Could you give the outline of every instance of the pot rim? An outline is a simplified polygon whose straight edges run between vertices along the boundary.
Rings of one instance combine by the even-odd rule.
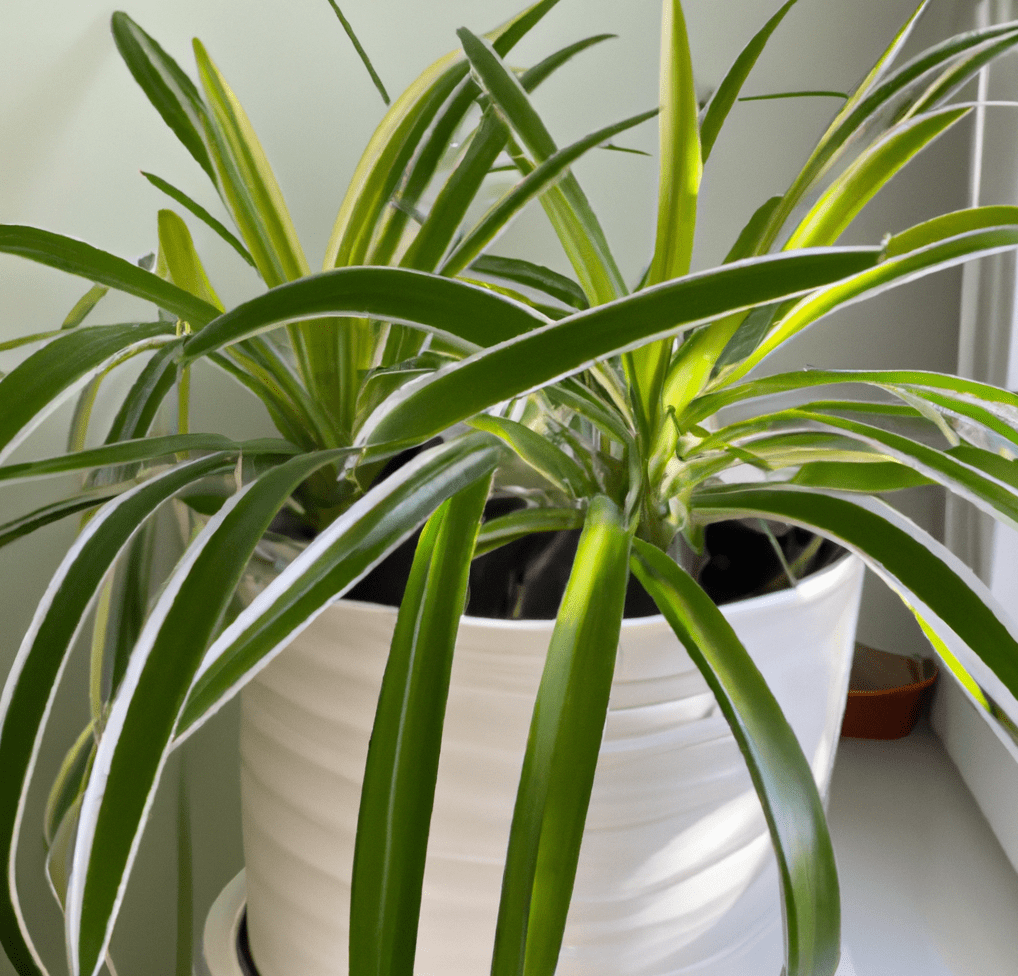
[[[796,586],[734,601],[721,605],[726,616],[731,620],[746,615],[774,610],[789,609],[819,600],[851,577],[861,563],[860,557],[852,551],[847,551],[828,566],[802,579]],[[481,627],[497,630],[533,632],[550,631],[555,623],[555,619],[511,619],[474,616],[463,614],[460,625],[469,628]],[[623,618],[622,631],[637,629],[671,628],[662,613],[646,616]],[[386,605],[340,597],[333,602],[355,605],[367,613],[396,617],[399,608]]]

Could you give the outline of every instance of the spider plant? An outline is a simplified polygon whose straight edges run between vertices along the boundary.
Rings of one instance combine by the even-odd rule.
[[[987,207],[947,213],[867,246],[838,245],[839,235],[890,178],[970,110],[950,100],[980,68],[1018,43],[1018,22],[956,36],[896,64],[923,3],[835,115],[786,193],[761,203],[719,267],[690,272],[700,173],[756,59],[795,0],[787,1],[749,42],[702,111],[698,106],[681,3],[664,0],[660,104],[660,187],[655,244],[646,275],[630,289],[570,165],[584,152],[656,113],[648,111],[560,149],[530,101],[529,90],[594,37],[520,73],[503,59],[556,0],[543,0],[488,36],[459,31],[461,47],[428,69],[389,109],[360,162],[341,207],[320,274],[310,273],[270,169],[237,99],[197,41],[200,88],[124,13],[113,16],[114,38],[137,81],[216,187],[240,234],[239,240],[178,189],[149,177],[257,268],[269,290],[224,311],[178,214],[160,213],[158,257],[152,271],[53,232],[0,226],[0,248],[96,282],[61,330],[32,337],[42,345],[0,382],[0,442],[8,453],[56,403],[84,387],[67,455],[0,468],[0,480],[86,471],[83,491],[1,527],[3,541],[75,512],[90,514],[39,606],[0,701],[0,841],[8,882],[0,891],[0,941],[21,974],[43,970],[18,903],[14,863],[27,788],[56,683],[87,610],[96,603],[91,724],[67,759],[48,806],[46,837],[69,848],[65,936],[73,975],[100,968],[165,759],[312,618],[423,525],[382,685],[362,791],[351,910],[350,973],[410,975],[451,657],[472,557],[528,533],[583,527],[534,710],[509,841],[492,973],[552,973],[557,962],[606,708],[629,573],[638,577],[706,677],[745,755],[777,852],[784,914],[786,974],[833,974],[839,955],[840,909],[834,858],[816,785],[789,725],[731,627],[683,565],[716,519],[765,519],[806,527],[856,552],[897,591],[976,700],[1005,724],[1017,713],[1018,649],[1014,627],[971,571],[879,496],[919,484],[940,484],[1012,525],[1018,524],[1018,398],[1005,390],[931,372],[812,370],[761,377],[750,372],[774,350],[829,312],[977,256],[1018,247],[1018,207]],[[281,438],[244,443],[187,428],[188,369],[206,358],[265,402]],[[150,520],[164,502],[183,495],[206,517],[149,606],[144,589]],[[576,276],[487,253],[498,231],[529,201],[544,207]],[[230,608],[253,551],[283,509],[313,538],[242,612]],[[84,446],[94,388],[123,361],[148,357],[100,447]],[[80,320],[107,287],[152,300],[160,316],[151,322],[89,327]],[[506,489],[507,458],[530,469],[530,507],[482,522],[494,477]],[[521,179],[476,221],[469,208],[487,174],[507,156]],[[177,386],[177,433],[155,433],[158,405]],[[436,181],[440,159],[463,124],[473,127],[451,170]],[[381,480],[387,460],[443,437]]]

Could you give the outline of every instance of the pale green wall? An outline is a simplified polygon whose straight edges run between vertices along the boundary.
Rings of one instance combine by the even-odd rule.
[[[154,248],[156,210],[167,202],[137,172],[152,170],[220,212],[204,176],[144,99],[118,57],[107,28],[112,7],[92,0],[0,0],[0,221],[31,223],[67,233],[131,258]],[[127,10],[190,70],[189,38],[199,34],[247,109],[266,147],[313,265],[321,254],[346,181],[382,107],[325,0],[173,0],[136,0]],[[564,0],[513,58],[525,64],[580,36],[611,30],[622,37],[583,56],[542,89],[536,101],[560,143],[655,104],[659,10],[657,0]],[[739,105],[706,171],[697,264],[720,259],[751,210],[782,188],[834,105],[817,100]],[[952,369],[955,361],[958,275],[948,274],[818,326],[780,363]],[[754,93],[795,88],[846,88],[861,76],[916,0],[802,0],[788,17],[747,88]],[[454,45],[456,26],[485,30],[515,11],[516,0],[421,2],[417,0],[347,0],[344,6],[391,91],[397,91],[429,62]],[[173,788],[166,788],[155,815],[113,948],[122,974],[157,976],[172,969]],[[228,712],[190,750],[199,827],[199,915],[240,864],[233,764],[233,712]],[[576,168],[630,279],[639,274],[651,245],[656,169],[653,159],[597,151]],[[850,236],[870,242],[938,209],[964,205],[968,133],[960,128],[885,195],[886,199]],[[63,524],[0,552],[0,673],[6,671],[44,583],[74,531]],[[0,338],[55,327],[86,286],[81,281],[0,256]],[[777,7],[777,0],[691,0],[685,5],[702,85],[713,86],[753,30]],[[228,304],[256,292],[259,284],[229,249],[191,222],[212,279]],[[226,397],[221,381],[206,377],[211,403],[197,412],[195,426],[224,422],[237,435],[254,433],[266,422],[249,401]],[[41,853],[30,810],[25,857],[26,904],[49,915],[39,934],[48,959],[61,966],[56,913],[33,877]],[[558,267],[565,265],[539,211],[522,219],[503,239],[503,248]],[[87,713],[79,686],[61,698],[42,762],[50,770]],[[863,635],[878,643],[915,640],[880,591],[868,594]],[[934,0],[920,35],[927,40],[958,28],[968,4]],[[6,518],[60,494],[59,484],[0,494],[0,510]],[[63,416],[46,425],[23,451],[24,456],[60,451]],[[118,299],[102,305],[96,322],[145,314],[134,302]],[[919,519],[939,525],[938,499],[921,495],[911,501]],[[653,151],[652,126],[619,141]]]

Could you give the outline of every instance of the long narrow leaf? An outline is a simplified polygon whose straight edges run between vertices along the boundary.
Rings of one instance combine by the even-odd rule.
[[[991,698],[999,702],[1013,722],[1018,714],[1018,644],[1013,623],[989,591],[961,561],[924,531],[880,500],[856,496],[850,498],[794,486],[736,486],[698,489],[693,498],[693,514],[709,519],[755,517],[773,518],[814,529],[857,552],[912,608],[922,614]]]
[[[232,467],[233,461],[218,455],[177,467],[123,494],[91,519],[62,562],[39,605],[0,695],[0,764],[5,772],[0,783],[0,861],[3,865],[6,882],[0,890],[0,942],[20,973],[38,972],[42,965],[25,929],[16,889],[15,859],[28,786],[35,765],[46,720],[61,673],[88,606],[114,559],[149,515],[168,498],[194,480]]]
[[[842,308],[932,272],[954,266],[976,257],[1018,248],[1018,227],[1006,226],[968,232],[882,262],[873,268],[819,291],[815,295],[801,300],[777,325],[752,354],[720,375],[720,382],[726,384],[742,377],[783,343],[836,308]]]
[[[0,225],[0,253],[14,254],[87,279],[152,302],[188,322],[197,330],[217,316],[218,310],[185,291],[130,262],[75,239],[37,228],[14,225]]]
[[[548,268],[521,259],[482,254],[471,263],[470,270],[478,273],[508,280],[542,292],[550,297],[579,310],[589,307],[586,297],[573,280]]]
[[[573,885],[580,846],[606,715],[622,618],[631,540],[620,511],[604,495],[592,499],[553,633],[534,708],[510,832],[494,946],[491,976],[525,973],[535,976],[551,976],[556,968]]]
[[[532,200],[542,194],[557,181],[572,163],[592,148],[604,142],[612,136],[635,126],[655,116],[657,108],[637,115],[597,131],[563,149],[556,151],[528,174],[494,205],[464,237],[442,265],[441,274],[454,276],[468,266],[508,223],[520,211]]]
[[[192,359],[275,326],[281,322],[327,314],[376,318],[434,330],[474,345],[489,346],[547,324],[548,319],[524,305],[501,297],[489,290],[448,279],[399,268],[357,267],[331,270],[273,289],[230,310],[211,326],[192,336],[185,347],[185,357]]]
[[[759,671],[727,621],[703,590],[663,552],[635,539],[632,570],[654,600],[710,686],[742,752],[764,811],[778,861],[785,934],[785,972],[790,976],[834,976],[840,953],[840,900],[834,855],[821,800],[809,766],[795,735]]]
[[[969,113],[967,108],[950,108],[920,116],[896,127],[862,154],[824,192],[792,233],[785,245],[786,249],[803,246],[820,246],[833,243],[869,201],[908,161]]]
[[[207,111],[194,84],[160,45],[125,13],[118,11],[112,15],[111,28],[118,49],[133,76],[164,120],[215,184],[216,175],[201,134]]]
[[[752,263],[734,264],[649,288],[607,305],[580,312],[482,352],[444,369],[410,389],[397,393],[363,427],[359,439],[369,444],[415,440],[427,431],[426,437],[493,405],[590,366],[597,359],[627,351],[648,340],[665,337],[727,313],[807,291],[852,273],[853,268],[872,267],[876,255],[872,249],[839,248],[835,251],[806,251],[769,257]]]
[[[765,47],[771,35],[796,0],[787,1],[757,33],[740,53],[713,94],[704,112],[700,130],[701,151],[703,163],[707,161],[717,137],[749,74]]]
[[[255,267],[255,263],[250,254],[240,241],[219,221],[203,207],[180,190],[156,175],[142,171],[142,175],[154,186],[162,191],[197,217],[209,227],[238,253],[251,267]]]
[[[574,176],[566,174],[559,185],[544,195],[542,201],[587,294],[593,303],[609,301],[626,292],[626,287],[598,222],[587,199]],[[540,165],[557,151],[557,146],[530,102],[524,89],[512,71],[507,68],[491,45],[463,28],[457,32],[472,67],[496,106]]]
[[[352,871],[350,930],[350,976],[374,974],[390,976],[413,976],[425,861],[454,649],[459,620],[465,605],[471,557],[491,480],[490,474],[447,500],[430,519],[422,533],[401,605],[384,674],[365,767]]]
[[[491,433],[505,442],[522,460],[569,497],[584,498],[593,493],[594,486],[580,465],[571,457],[546,438],[520,423],[501,417],[483,415],[473,418],[468,422],[471,427]]]
[[[553,532],[568,529],[582,529],[585,514],[579,509],[532,508],[498,517],[484,523],[478,535],[474,555],[480,556],[525,536],[537,532]]]
[[[159,211],[157,217],[160,257],[166,264],[170,279],[175,284],[222,312],[224,307],[211,284],[195,249],[191,234],[183,220],[171,210],[164,209]]]
[[[193,732],[233,695],[335,597],[340,595],[411,534],[444,500],[493,470],[500,454],[488,434],[473,433],[426,451],[378,484],[313,540],[301,555],[248,606],[211,646],[178,721],[178,741]]]
[[[117,360],[172,336],[172,326],[158,322],[95,327],[67,332],[31,355],[0,380],[0,459],[5,458],[47,416],[82,384]]]
[[[202,656],[221,622],[252,551],[278,510],[300,483],[320,467],[337,459],[342,451],[298,456],[270,470],[227,502],[189,548],[168,581],[139,638],[110,711],[82,803],[67,901],[67,935],[72,974],[94,974],[101,965],[155,788],[164,765],[177,716]]]

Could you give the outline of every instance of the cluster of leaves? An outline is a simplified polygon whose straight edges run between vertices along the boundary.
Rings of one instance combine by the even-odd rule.
[[[509,843],[492,972],[553,972],[558,955],[607,703],[628,573],[637,575],[707,678],[744,753],[768,821],[781,869],[788,974],[833,973],[839,953],[839,890],[821,804],[807,762],[770,692],[724,618],[669,552],[701,545],[703,525],[722,518],[770,518],[809,527],[857,552],[907,600],[937,648],[985,705],[1013,712],[1018,686],[1018,641],[988,592],[941,546],[874,495],[920,484],[939,483],[1010,524],[1018,526],[1018,398],[1005,391],[939,373],[816,371],[746,378],[772,350],[835,309],[976,256],[1018,246],[1018,207],[984,207],[943,215],[868,247],[835,246],[841,232],[890,178],[969,110],[947,101],[983,66],[1018,43],[1016,23],[956,36],[895,66],[923,3],[836,115],[791,186],[753,213],[721,267],[689,273],[701,171],[756,59],[795,0],[789,0],[750,41],[702,112],[697,104],[681,4],[666,0],[660,106],[559,149],[528,96],[551,72],[605,35],[579,41],[522,72],[503,59],[558,0],[542,0],[485,37],[460,30],[461,47],[430,67],[392,104],[364,152],[339,211],[321,271],[312,275],[267,160],[237,99],[199,42],[194,45],[201,91],[167,53],[124,13],[113,15],[114,39],[134,77],[215,187],[240,237],[156,175],[147,178],[230,245],[263,278],[267,292],[225,311],[178,213],[162,210],[154,271],[49,231],[0,225],[0,248],[95,282],[61,329],[26,338],[43,344],[0,382],[0,447],[5,457],[59,401],[82,392],[67,455],[0,468],[0,481],[85,471],[83,490],[0,527],[2,543],[77,511],[91,514],[41,602],[0,699],[0,857],[8,868],[0,896],[0,941],[21,974],[43,970],[19,907],[14,867],[28,784],[59,676],[90,607],[98,604],[91,687],[93,718],[61,770],[46,813],[53,875],[65,905],[71,972],[93,974],[101,966],[154,791],[170,752],[241,688],[248,674],[425,522],[384,679],[365,776],[354,869],[349,971],[410,974],[451,656],[471,558],[529,532],[584,527],[540,687]],[[655,248],[644,278],[631,292],[570,165],[587,151],[660,113],[660,187]],[[264,402],[281,437],[244,443],[188,430],[188,369],[200,359],[219,367]],[[545,208],[576,277],[485,251],[500,229],[532,200]],[[146,587],[152,517],[170,499],[185,495],[208,516],[149,607]],[[239,616],[230,607],[255,547],[283,508],[314,538]],[[100,447],[85,447],[91,406],[102,380],[126,360],[147,357]],[[483,505],[508,452],[531,471],[530,507],[482,524]],[[154,322],[88,326],[82,320],[110,287],[154,302],[160,315]],[[485,178],[507,157],[521,177],[479,220],[469,216]],[[376,477],[393,454],[445,437],[383,481]],[[160,404],[177,387],[178,432],[155,433]],[[462,127],[473,126],[450,171],[439,171]],[[236,489],[210,505],[207,484],[233,478]],[[738,405],[750,419],[718,420],[719,410]],[[798,405],[773,407],[772,396],[792,393]]]

